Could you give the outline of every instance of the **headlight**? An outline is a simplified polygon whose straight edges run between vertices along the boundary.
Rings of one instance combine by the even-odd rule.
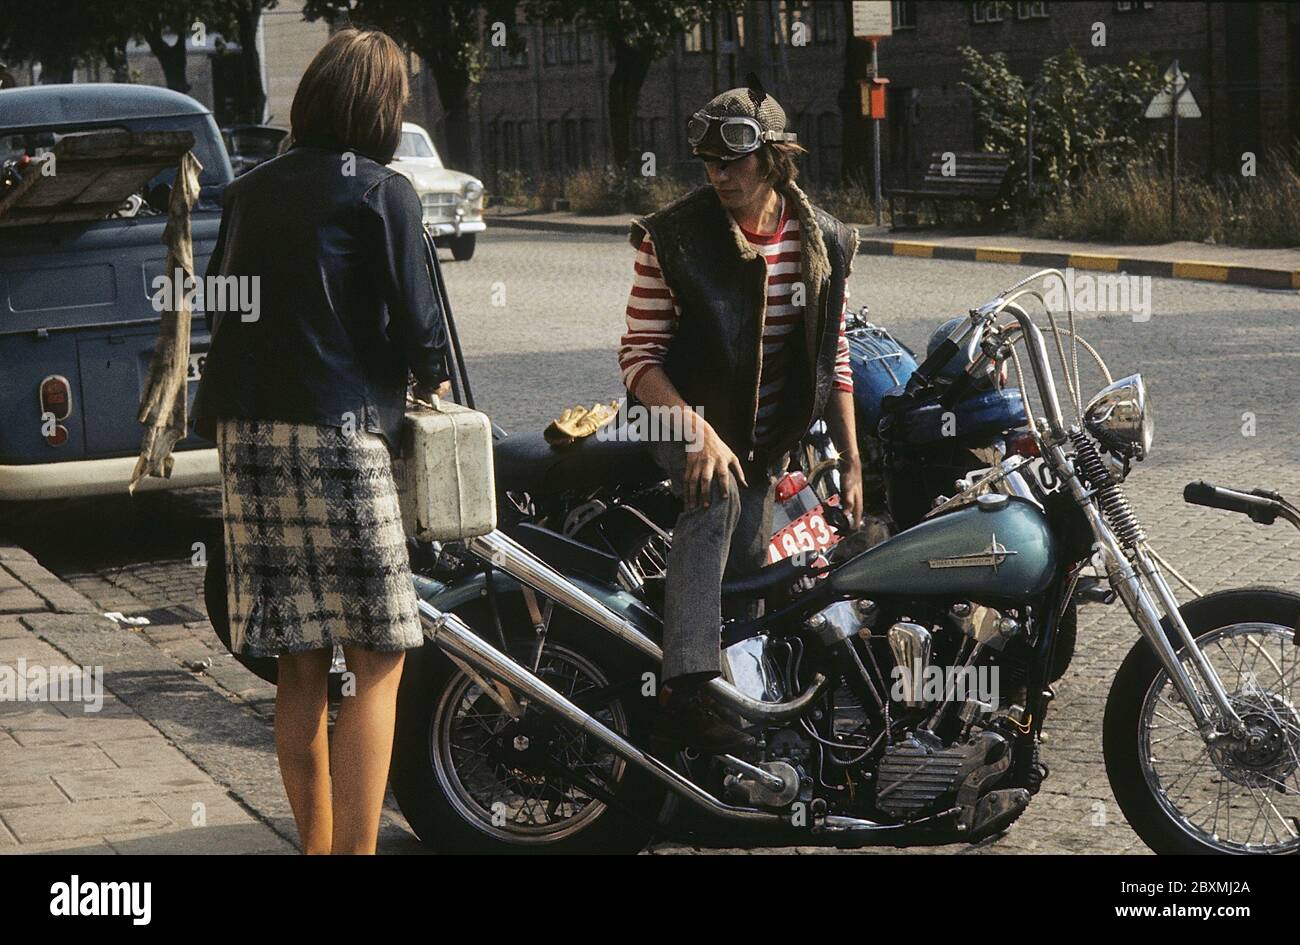
[[[472,203],[478,200],[483,194],[483,184],[477,180],[472,179],[464,184],[463,193],[465,200]]]
[[[1086,428],[1106,449],[1119,456],[1141,460],[1149,454],[1153,435],[1153,417],[1144,383],[1139,373],[1115,381],[1092,398],[1083,414]]]

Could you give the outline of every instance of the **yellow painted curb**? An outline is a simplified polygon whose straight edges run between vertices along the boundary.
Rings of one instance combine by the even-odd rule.
[[[1020,263],[1022,255],[1021,251],[1006,249],[975,249],[975,261],[999,262],[1016,264]]]
[[[1103,255],[1083,254],[1070,254],[1068,258],[1068,265],[1074,268],[1114,272],[1118,270],[1119,257]]]
[[[936,244],[916,242],[894,242],[893,247],[893,256],[907,256],[925,258],[932,258]]]
[[[1176,278],[1197,279],[1226,282],[1228,278],[1229,266],[1197,262],[1174,262],[1172,266],[1172,276]]]

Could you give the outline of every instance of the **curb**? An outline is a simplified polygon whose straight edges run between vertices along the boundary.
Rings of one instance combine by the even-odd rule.
[[[860,241],[858,253],[862,255],[886,255],[974,262],[986,262],[1056,268],[1069,268],[1211,282],[1271,289],[1300,290],[1300,271],[1235,265],[1190,260],[1168,261],[1089,253],[1055,253],[999,247],[968,247],[908,240],[868,239]],[[525,217],[489,218],[492,225],[534,231],[594,233],[624,236],[628,232],[626,225],[529,219]]]
[[[1054,253],[995,247],[962,247],[906,240],[862,240],[858,254],[886,255],[1011,264],[1117,272],[1166,278],[1206,281],[1273,289],[1300,290],[1300,270],[1273,269],[1196,261],[1168,261],[1090,253]]]
[[[492,225],[539,231],[595,233],[626,236],[629,232],[628,224],[612,224],[529,219],[525,217],[498,217],[484,217]],[[633,219],[629,215],[628,223]]]
[[[53,612],[63,614],[92,615],[99,616],[100,612],[90,600],[40,564],[29,552],[17,546],[0,544],[0,613],[22,616],[32,613]]]

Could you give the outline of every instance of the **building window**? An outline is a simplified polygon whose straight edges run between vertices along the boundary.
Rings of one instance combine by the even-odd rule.
[[[558,173],[565,170],[563,143],[560,128],[560,121],[552,120],[547,123],[547,145],[548,169],[553,173]]]
[[[708,25],[702,22],[695,24],[685,32],[683,37],[685,53],[700,53],[712,50],[712,31]]]
[[[1038,0],[1038,2],[1024,2],[1024,0],[1017,2],[1016,16],[1018,20],[1043,19],[1048,18],[1047,3],[1043,0]]]
[[[905,29],[916,29],[916,5],[915,0],[894,0],[892,7],[893,28],[895,31]]]
[[[972,22],[976,24],[997,23],[1004,21],[1006,3],[1002,0],[977,0],[972,5]]]
[[[814,35],[816,44],[830,44],[835,42],[835,6],[827,3],[817,3],[814,7]]]
[[[595,124],[592,119],[582,118],[580,124],[580,145],[581,165],[585,168],[592,167],[595,162]]]
[[[593,62],[594,38],[591,27],[572,23],[549,23],[543,25],[544,65],[570,65],[576,62]]]
[[[517,52],[511,52],[509,45],[503,46],[489,45],[488,56],[488,67],[496,69],[511,68],[525,68],[528,64],[527,34],[525,24],[515,24],[515,34],[519,47]]]
[[[810,0],[781,0],[773,26],[773,45],[788,43],[795,45],[825,44],[834,42],[834,4],[822,2],[815,3]]]

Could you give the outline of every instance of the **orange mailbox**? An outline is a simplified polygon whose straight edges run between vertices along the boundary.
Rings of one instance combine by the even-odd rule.
[[[884,119],[886,115],[886,90],[890,80],[882,77],[860,80],[861,106],[864,117],[875,119]]]

